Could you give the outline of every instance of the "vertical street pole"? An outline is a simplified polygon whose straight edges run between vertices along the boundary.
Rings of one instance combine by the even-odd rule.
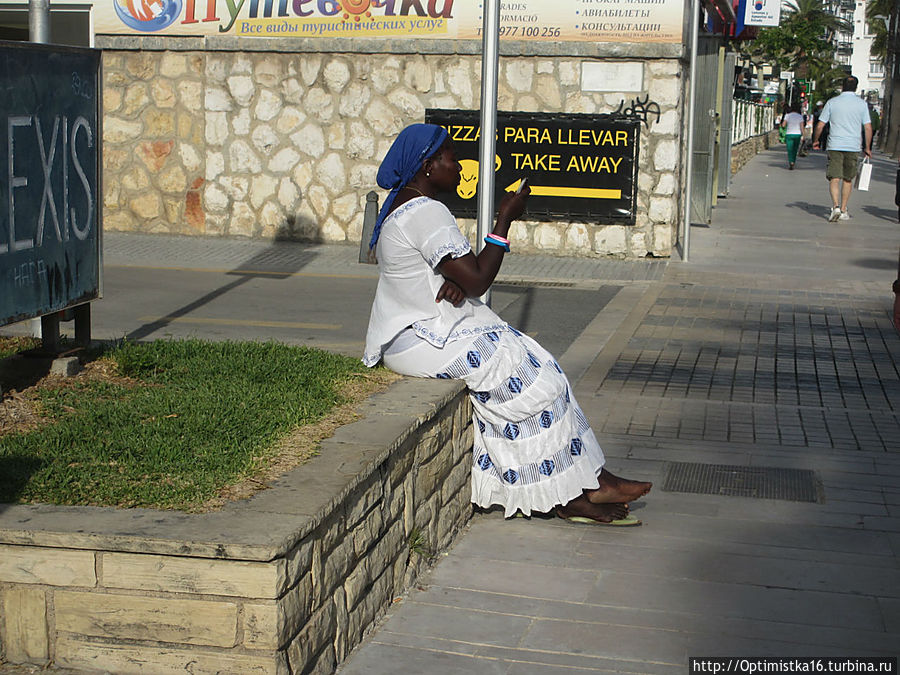
[[[477,232],[476,250],[480,251],[484,246],[484,238],[493,228],[495,171],[495,152],[497,113],[496,108],[498,85],[499,37],[500,0],[484,0],[482,4],[483,13],[482,22],[482,76],[479,157]],[[481,297],[485,304],[490,305],[490,289]]]
[[[50,43],[50,11],[49,0],[29,0],[29,41],[37,43]]]
[[[700,0],[691,0],[691,33],[690,78],[688,106],[687,155],[685,185],[685,193],[683,223],[683,235],[681,243],[682,262],[689,262],[692,178],[693,160],[693,147],[695,104],[695,97],[697,70],[699,11]]]
[[[29,0],[29,41],[36,43],[50,43],[50,13],[49,0]],[[54,352],[58,349],[60,333],[59,326],[59,313],[54,313],[32,320],[32,336],[41,338],[43,348],[47,351]]]

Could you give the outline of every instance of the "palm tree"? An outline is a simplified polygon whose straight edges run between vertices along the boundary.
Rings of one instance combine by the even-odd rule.
[[[833,46],[830,39],[838,31],[853,32],[850,23],[831,13],[822,0],[787,0],[779,26],[761,30],[756,40],[741,46],[754,60],[767,60],[782,69],[795,71],[796,77],[815,80],[817,94],[827,96],[835,82],[846,75],[835,60]],[[890,3],[895,0],[883,0]]]
[[[852,25],[848,22],[832,13],[826,8],[822,0],[788,0],[785,4],[785,11],[781,26],[786,23],[795,28],[802,25],[809,25],[817,30],[821,30],[828,38],[836,31],[852,32]],[[885,0],[889,3],[893,0]]]
[[[866,8],[866,20],[875,36],[870,49],[870,56],[878,58],[884,66],[888,67],[888,27],[887,23],[894,7],[895,0],[870,0]]]
[[[896,33],[900,17],[900,4],[895,0],[871,0],[866,7],[866,19],[875,35],[870,50],[870,55],[881,61],[884,71],[884,89],[885,97],[883,111],[884,115],[879,135],[879,142],[882,148],[895,156],[900,152],[900,142],[896,129],[900,128],[900,97],[900,80],[897,76],[896,62],[900,55],[900,42]],[[892,38],[891,30],[896,31]]]
[[[830,39],[838,32],[852,32],[852,24],[827,10],[822,0],[789,0],[786,4],[784,17],[779,27],[785,28],[794,38],[794,45],[789,62],[790,67],[798,71],[804,76],[808,76],[810,67],[819,71],[830,69],[834,62],[833,49]]]

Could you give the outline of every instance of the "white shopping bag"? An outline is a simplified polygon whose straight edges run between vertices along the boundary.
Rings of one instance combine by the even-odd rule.
[[[869,188],[872,170],[872,164],[866,156],[863,160],[858,172],[857,183],[858,189],[862,191],[868,191]]]

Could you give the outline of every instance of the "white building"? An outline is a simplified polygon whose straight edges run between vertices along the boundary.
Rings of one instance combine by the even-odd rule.
[[[853,27],[851,65],[853,75],[859,79],[859,85],[858,92],[862,95],[867,95],[871,97],[883,98],[884,92],[884,67],[880,60],[871,57],[871,46],[874,39],[874,34],[871,30],[866,19],[867,0],[858,0],[855,4],[852,16]]]
[[[867,0],[832,0],[830,7],[832,13],[848,22],[852,28],[851,32],[839,31],[832,38],[838,63],[848,68],[851,73],[859,79],[858,93],[869,98],[884,98],[883,81],[884,77],[883,64],[870,55],[874,35],[866,19]]]

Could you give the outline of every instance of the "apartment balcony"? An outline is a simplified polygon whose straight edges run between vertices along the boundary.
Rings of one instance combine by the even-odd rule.
[[[852,53],[853,49],[852,41],[845,40],[841,40],[837,42],[836,49],[839,54],[847,54]]]

